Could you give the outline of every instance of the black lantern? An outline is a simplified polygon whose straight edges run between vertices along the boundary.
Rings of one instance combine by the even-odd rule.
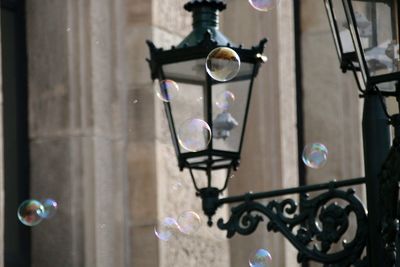
[[[400,79],[399,24],[399,2],[396,0],[324,0],[339,57],[341,61],[341,66],[344,71],[350,69],[358,71],[358,80],[365,89],[372,90],[377,89],[385,95],[393,95],[396,90],[396,84]]]
[[[193,13],[193,30],[179,45],[168,50],[157,48],[152,42],[148,41],[150,52],[150,64],[152,80],[158,80],[160,84],[160,93],[163,97],[165,110],[180,170],[187,168],[191,173],[196,191],[201,195],[210,194],[215,197],[226,188],[231,170],[236,170],[239,164],[241,150],[253,83],[260,66],[267,59],[262,54],[266,40],[261,40],[259,44],[249,49],[245,49],[230,42],[218,29],[218,13],[226,8],[226,4],[221,0],[209,1],[194,0],[187,3],[183,8]],[[206,70],[206,59],[212,50],[222,48],[227,50],[220,53],[234,52],[241,60],[235,64],[240,64],[240,68],[234,77],[228,81],[222,82],[211,77]],[[213,187],[211,176],[211,170],[226,169],[227,173],[224,188]],[[197,185],[193,170],[205,171],[208,178],[208,184],[207,188],[200,189]],[[206,128],[201,129],[201,122],[206,122],[212,132],[212,138],[208,143],[209,134]],[[179,94],[172,98],[171,86],[177,85],[179,86]],[[186,131],[198,140],[184,140]],[[190,132],[192,129],[181,129],[184,127],[197,127],[200,133]]]

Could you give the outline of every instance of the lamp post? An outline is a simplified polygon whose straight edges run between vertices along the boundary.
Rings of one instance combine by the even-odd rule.
[[[160,94],[163,98],[165,111],[180,170],[188,168],[197,194],[202,200],[204,214],[208,215],[208,225],[212,226],[212,218],[218,208],[226,204],[237,204],[231,210],[230,218],[226,221],[219,219],[216,225],[222,230],[226,230],[228,239],[236,234],[251,235],[264,219],[268,219],[267,230],[282,233],[298,251],[298,262],[316,261],[327,266],[394,266],[396,255],[398,220],[397,208],[398,192],[397,184],[400,180],[400,156],[400,141],[396,139],[389,155],[389,121],[398,128],[398,116],[387,117],[383,96],[399,96],[399,74],[394,55],[391,70],[383,69],[380,55],[365,46],[367,41],[362,40],[356,26],[357,20],[353,2],[373,3],[370,1],[359,1],[343,0],[341,11],[345,20],[340,26],[335,13],[337,0],[324,0],[326,5],[343,71],[351,70],[355,75],[360,90],[365,98],[364,118],[363,123],[366,173],[366,177],[357,178],[259,193],[250,192],[239,196],[220,197],[220,193],[227,189],[231,172],[238,168],[253,84],[261,64],[267,60],[262,54],[266,39],[250,49],[246,49],[233,43],[218,30],[218,14],[227,7],[223,0],[191,0],[183,8],[193,13],[193,30],[180,44],[167,50],[159,49],[149,40],[150,55],[149,64],[152,78],[160,83]],[[240,60],[240,69],[230,79],[220,80],[209,72],[208,58],[216,49],[226,49],[235,53]],[[391,31],[397,38],[391,39],[389,52],[396,55],[396,40],[398,45],[398,8],[397,0],[381,2],[390,6],[390,24],[397,29]],[[190,144],[201,144],[193,149],[181,137],[188,132],[181,128],[188,123],[196,128],[198,122],[203,126],[202,131]],[[368,195],[368,216],[364,206],[355,194],[355,190],[342,188],[366,183]],[[220,169],[226,170],[225,184],[220,188],[216,187],[211,174]],[[350,225],[350,217],[354,217],[356,226],[353,239],[339,244]],[[361,35],[375,34],[381,38],[379,25],[367,25]],[[204,172],[207,177],[207,185],[200,188],[196,180],[198,172]],[[231,93],[236,97],[234,107],[219,105],[219,94],[228,105],[232,98]],[[274,200],[290,194],[299,194],[300,204],[292,199]],[[179,85],[179,99],[172,98],[171,86]],[[321,193],[312,198],[308,196],[309,191]],[[342,24],[347,31],[344,35],[339,34]],[[377,238],[380,242],[373,243],[371,238]],[[382,265],[383,258],[391,258]],[[396,136],[400,136],[400,131],[396,131]],[[380,4],[373,1],[375,7]]]

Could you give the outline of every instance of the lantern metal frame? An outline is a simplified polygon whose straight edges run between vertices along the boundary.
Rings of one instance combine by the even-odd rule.
[[[150,52],[150,59],[147,59],[150,67],[152,79],[162,81],[168,79],[163,70],[164,65],[194,60],[204,59],[204,67],[205,65],[205,60],[210,52],[214,49],[220,47],[227,47],[235,51],[238,55],[242,64],[247,63],[252,64],[252,70],[246,75],[234,78],[228,82],[224,82],[224,84],[246,80],[250,80],[247,96],[247,102],[245,105],[245,114],[243,119],[242,132],[240,138],[238,150],[234,151],[219,150],[214,148],[212,139],[204,150],[193,152],[184,152],[179,144],[178,136],[171,108],[171,104],[168,100],[164,102],[164,107],[167,118],[173,144],[178,161],[179,170],[188,169],[191,175],[192,181],[197,193],[205,192],[198,187],[193,170],[206,171],[208,182],[208,192],[212,191],[214,195],[221,193],[227,188],[231,171],[237,169],[240,163],[240,156],[243,143],[254,79],[257,75],[261,64],[266,61],[266,57],[262,55],[267,39],[262,39],[259,44],[249,49],[243,48],[242,45],[234,46],[216,27],[206,27],[207,24],[214,26],[218,25],[218,16],[217,12],[226,9],[226,4],[221,1],[190,1],[183,7],[188,11],[193,12],[193,18],[201,22],[195,25],[193,30],[177,47],[173,46],[168,51],[161,48],[157,48],[151,41],[147,41]],[[212,86],[223,83],[213,79],[206,73],[204,81],[199,82],[190,80],[175,78],[174,81],[178,82],[204,86],[204,107],[207,114],[205,118],[211,129],[213,128],[212,107]],[[212,170],[227,169],[227,173],[224,184],[220,189],[212,187]],[[159,86],[163,94],[169,94],[163,86]],[[200,161],[190,162],[189,159],[204,158]],[[224,164],[218,164],[222,162],[227,162]]]
[[[236,234],[251,235],[265,218],[269,220],[266,230],[281,233],[298,251],[298,262],[307,264],[310,260],[321,263],[326,267],[387,267],[400,266],[400,257],[398,257],[400,218],[399,192],[400,172],[400,115],[395,115],[388,118],[383,99],[385,93],[377,91],[369,84],[364,88],[358,84],[365,100],[363,128],[366,177],[356,178],[258,193],[251,192],[238,196],[220,197],[221,193],[227,188],[231,171],[238,167],[245,126],[242,131],[239,153],[231,153],[209,150],[184,153],[180,152],[170,103],[165,102],[164,106],[180,170],[189,169],[197,195],[202,199],[202,206],[210,227],[217,209],[226,204],[232,205],[229,220],[218,219],[217,226],[222,230],[226,230],[228,239]],[[150,56],[149,63],[152,79],[165,79],[162,66],[166,64],[206,57],[213,48],[225,46],[232,48],[240,55],[240,60],[255,63],[250,84],[250,96],[255,77],[263,60],[262,54],[266,40],[262,40],[259,45],[248,50],[227,43],[224,35],[209,25],[217,22],[218,12],[226,8],[226,4],[221,0],[191,0],[185,5],[185,9],[193,12],[194,19],[201,18],[201,22],[181,44],[168,50],[158,48],[149,40]],[[214,154],[231,159],[233,163],[223,167],[227,170],[227,175],[223,188],[214,188],[211,183],[211,171],[221,168],[213,168],[213,161],[210,157],[204,162],[205,167],[191,165],[188,161],[189,157],[208,156]],[[339,54],[343,50],[338,49],[339,58],[341,62],[340,66],[343,71],[351,70],[356,77],[357,83],[359,69],[355,52],[347,55]],[[211,85],[216,83],[207,74],[205,102],[208,120],[212,121],[210,109],[211,101]],[[366,185],[368,212],[350,187],[357,185]],[[209,183],[203,189],[197,186],[192,169],[206,171]],[[350,226],[350,215],[354,215],[356,224],[353,238],[348,242],[339,245]],[[389,120],[395,128],[395,138],[389,152]],[[335,19],[328,8],[328,16],[335,36]],[[250,97],[247,99],[244,124],[249,110]],[[299,203],[286,195],[298,195]],[[395,96],[400,103],[400,85]],[[327,8],[332,0],[324,0]],[[312,192],[320,193],[313,197],[308,196]],[[370,243],[376,238],[376,245]]]

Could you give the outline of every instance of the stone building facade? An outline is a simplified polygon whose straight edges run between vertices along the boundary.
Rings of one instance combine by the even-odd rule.
[[[297,266],[295,249],[281,235],[267,232],[263,226],[250,236],[226,240],[223,233],[214,228],[208,229],[204,223],[199,232],[189,237],[182,236],[170,242],[163,242],[154,237],[154,225],[165,216],[176,216],[184,210],[193,210],[202,215],[200,199],[196,197],[187,173],[178,170],[161,102],[155,95],[146,59],[149,53],[144,40],[150,39],[159,46],[166,48],[178,44],[191,28],[191,15],[182,9],[185,0],[64,0],[26,0],[27,81],[29,125],[30,195],[35,198],[50,196],[57,200],[60,206],[57,217],[31,229],[31,266],[118,267],[139,266],[144,267],[247,266],[248,254],[259,248],[268,248],[273,256],[273,266]],[[221,29],[230,39],[247,47],[257,44],[262,37],[269,37],[266,52],[269,60],[262,68],[255,83],[240,168],[230,183],[228,195],[298,186],[298,141],[297,122],[294,5],[292,0],[281,0],[278,8],[268,13],[255,12],[245,0],[228,0],[228,9],[221,14]],[[300,11],[301,64],[303,81],[304,138],[306,143],[318,141],[327,144],[330,153],[328,163],[323,169],[307,172],[307,182],[312,183],[362,175],[362,159],[359,102],[352,77],[340,72],[322,0],[301,0]],[[219,209],[219,216],[227,218],[230,208]],[[172,190],[174,182],[181,182],[182,188],[178,192]],[[0,174],[0,188],[7,178]],[[7,202],[0,206],[1,217]],[[0,171],[3,162],[0,155]]]

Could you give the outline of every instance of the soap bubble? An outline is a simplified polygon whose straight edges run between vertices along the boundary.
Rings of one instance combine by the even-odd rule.
[[[179,228],[177,222],[174,218],[170,217],[166,217],[160,221],[154,228],[154,232],[157,238],[163,241],[168,241],[177,233]]]
[[[271,266],[272,259],[271,254],[267,251],[269,250],[262,249],[258,249],[256,252],[251,255],[250,254],[249,262],[249,266],[252,267],[266,267]]]
[[[156,93],[159,99],[165,102],[169,102],[174,99],[178,95],[179,91],[179,87],[177,83],[176,82],[172,80],[167,79],[162,81],[161,81],[158,86],[154,87],[156,88]]]
[[[275,8],[276,8],[279,3],[279,0],[249,0],[250,5],[255,9],[259,11],[267,12]]]
[[[22,202],[18,208],[17,214],[19,219],[22,224],[29,226],[34,226],[38,224],[44,219],[40,215],[44,213],[44,208],[42,204],[38,201],[34,199],[30,199]]]
[[[177,222],[178,222],[179,230],[183,233],[189,235],[190,235],[198,231],[201,225],[201,219],[199,215],[196,212],[192,211],[186,211],[179,215]]]
[[[200,119],[194,118],[196,119],[189,119],[181,124],[178,130],[178,140],[180,145],[185,149],[189,151],[194,152],[206,149],[211,139],[211,130],[209,125],[204,121]]]
[[[176,193],[182,190],[183,186],[181,182],[177,181],[173,183],[171,187],[172,191],[175,193]]]
[[[49,199],[45,199],[41,202],[43,206],[44,210],[41,214],[39,214],[42,218],[47,219],[48,219],[52,218],[55,214],[57,210],[58,206],[57,202],[55,200],[48,198]]]
[[[235,101],[235,95],[230,91],[227,90],[217,94],[216,99],[216,106],[223,111],[225,111],[229,109],[233,104]]]
[[[236,76],[239,71],[240,67],[240,59],[237,53],[233,49],[225,47],[219,47],[212,50],[208,55],[206,61],[206,70],[209,75],[215,80],[222,82],[228,81],[232,79]]]
[[[328,155],[328,151],[325,145],[324,145],[320,143],[313,143],[305,146],[305,147],[302,154],[302,159],[305,164],[309,167],[312,168],[317,169],[321,167],[326,163]]]

